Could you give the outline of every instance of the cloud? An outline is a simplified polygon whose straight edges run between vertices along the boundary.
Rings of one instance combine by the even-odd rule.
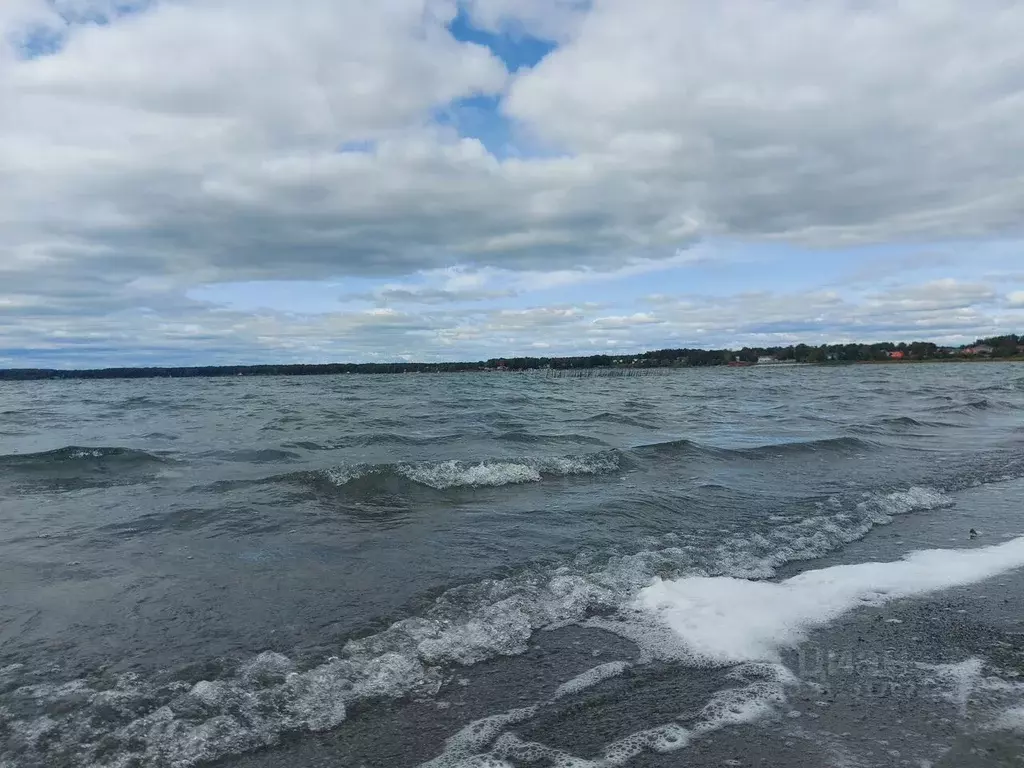
[[[991,304],[996,298],[997,294],[991,286],[974,282],[959,282],[952,277],[915,286],[903,287],[871,295],[867,306],[879,312],[930,312],[966,309],[981,304]]]
[[[18,318],[17,326],[0,321],[0,356],[24,365],[208,364],[213,363],[484,359],[512,354],[576,355],[604,351],[615,354],[664,347],[771,345],[924,339],[959,344],[1024,326],[1024,300],[989,292],[970,282],[943,281],[906,286],[902,292],[842,293],[830,290],[788,291],[750,291],[724,296],[691,293],[663,294],[649,302],[535,304],[519,308],[413,303],[306,314],[296,311],[226,308],[199,301],[164,304],[156,310],[97,311],[78,315],[72,324],[64,313],[24,306],[21,297],[13,297],[13,307],[0,303],[0,319],[6,312]]]
[[[1024,65],[1015,50],[1024,28],[1024,5],[995,0],[966,5],[956,0],[853,3],[843,0],[803,3],[679,0],[653,0],[641,4],[612,0],[595,4],[580,34],[512,84],[507,107],[510,114],[577,154],[598,158],[602,167],[628,167],[643,186],[646,205],[703,211],[706,226],[716,232],[793,239],[827,245],[902,237],[943,238],[988,233],[1017,225],[1024,207],[1024,137],[1011,123],[1024,115],[1020,86]]]
[[[420,288],[389,288],[385,287],[370,296],[381,303],[445,304],[456,302],[474,302],[507,297],[515,294],[507,291],[451,290],[424,287]]]
[[[684,296],[674,301],[671,296],[659,295],[650,298],[656,314],[680,337],[702,347],[707,339],[713,338],[723,343],[756,345],[924,339],[957,342],[1006,331],[1006,323],[1024,324],[1024,313],[1007,314],[1000,312],[998,295],[989,287],[950,279],[905,287],[901,290],[878,293],[843,295],[830,289],[797,293],[753,292],[725,297]]]
[[[470,270],[462,268],[449,268],[419,272],[417,276],[421,282],[407,283],[387,283],[368,293],[350,293],[342,295],[342,301],[370,301],[381,305],[398,304],[435,304],[470,303],[507,298],[518,295],[518,290],[508,282],[499,280],[500,271],[490,269],[480,270]]]
[[[473,22],[481,28],[494,32],[505,31],[514,34],[528,34],[545,40],[564,41],[578,31],[590,6],[589,0],[467,0],[465,5]]]
[[[535,316],[473,315],[511,310],[500,302],[559,304],[552,293],[580,286],[609,294],[617,283],[722,260],[713,243],[781,242],[819,247],[822,261],[849,244],[917,242],[921,256],[887,273],[876,291],[849,299],[810,292],[803,307],[778,292],[679,303],[679,285],[655,286],[668,298],[644,336],[596,319],[632,317],[649,309],[626,297],[610,308],[579,310],[576,345],[746,338],[757,327],[814,327],[823,333],[870,332],[877,327],[951,334],[986,328],[999,300],[985,276],[902,291],[909,272],[958,267],[966,257],[941,244],[1012,237],[1024,215],[1023,5],[1004,0],[780,3],[598,0],[467,0],[461,7],[473,23],[498,35],[533,36],[558,43],[537,65],[512,72],[489,48],[455,39],[449,27],[461,8],[455,0],[306,1],[298,5],[269,0],[4,0],[0,8],[0,335],[8,348],[160,349],[200,332],[211,355],[240,350],[364,356],[383,349],[412,354],[474,350],[471,339],[568,349],[560,338],[520,337]],[[381,281],[362,298],[402,313],[403,322],[342,312],[319,314],[331,334],[366,335],[374,340],[333,342],[311,320],[222,309],[187,297],[198,288],[218,283],[354,277]],[[531,151],[496,158],[485,141],[435,119],[439,112],[479,95],[498,103],[495,114]],[[990,257],[986,275],[1014,269],[1020,251]],[[458,316],[444,313],[460,302],[475,306]],[[872,288],[872,276],[862,270],[859,289]]]
[[[604,316],[595,318],[592,322],[603,329],[631,329],[637,326],[656,325],[666,322],[659,319],[651,313],[638,312],[627,316]]]
[[[455,4],[398,0],[369,4],[312,0],[296,10],[276,2],[226,0],[216,3],[163,3],[108,25],[70,23],[54,29],[66,38],[60,52],[28,59],[11,59],[0,70],[0,172],[7,181],[0,190],[0,246],[25,263],[26,253],[70,269],[105,270],[115,261],[125,274],[186,273],[199,280],[217,273],[239,278],[370,271],[400,272],[406,259],[420,265],[437,237],[419,238],[415,216],[403,234],[397,214],[420,198],[430,183],[451,186],[436,174],[458,174],[461,166],[487,167],[485,155],[474,142],[444,143],[422,126],[434,105],[503,87],[506,69],[485,47],[456,42],[443,26],[454,12]],[[41,18],[47,5],[40,1],[2,19],[10,26],[0,38],[17,41],[39,26],[24,26],[31,10]],[[376,156],[336,152],[346,141],[390,138]],[[61,248],[52,245],[53,232],[60,233]]]

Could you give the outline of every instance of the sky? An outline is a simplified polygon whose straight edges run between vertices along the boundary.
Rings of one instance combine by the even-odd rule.
[[[40,367],[469,360],[516,355],[614,354],[648,349],[921,339],[954,344],[1024,328],[1024,5],[1002,0],[104,0],[0,0],[0,367]]]

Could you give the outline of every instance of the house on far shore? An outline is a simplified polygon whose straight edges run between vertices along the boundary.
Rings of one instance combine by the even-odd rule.
[[[896,360],[903,360],[905,357],[905,352],[901,350],[891,350],[886,353],[889,359]]]
[[[993,347],[982,344],[965,348],[964,353],[968,355],[977,356],[986,356],[991,355],[993,351]]]

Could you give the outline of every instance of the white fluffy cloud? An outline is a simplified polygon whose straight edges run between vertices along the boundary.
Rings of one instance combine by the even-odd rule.
[[[494,32],[508,31],[514,35],[526,33],[548,41],[565,41],[578,31],[590,7],[590,0],[466,0],[464,6],[476,26]]]
[[[572,151],[599,158],[606,168],[617,164],[645,186],[644,202],[671,214],[673,205],[702,212],[706,228],[725,233],[805,239],[824,244],[907,236],[937,238],[981,234],[1018,224],[1024,211],[1024,134],[1012,125],[1024,116],[1024,63],[1018,42],[1024,32],[1024,5],[1004,0],[910,0],[900,3],[829,0],[818,2],[655,0],[640,2],[599,1],[578,36],[512,85],[508,111]]]
[[[17,318],[17,337],[37,351],[30,357],[2,361],[8,364],[49,365],[56,358],[63,365],[179,364],[270,362],[302,362],[482,359],[502,355],[568,355],[593,352],[628,353],[647,348],[707,346],[765,346],[808,343],[921,339],[962,343],[1024,325],[1024,305],[1017,296],[1006,297],[975,283],[945,280],[878,291],[869,290],[846,295],[830,290],[782,291],[749,291],[726,296],[653,294],[628,306],[598,301],[498,309],[482,299],[474,304],[422,301],[307,314],[266,309],[226,309],[198,302],[164,306],[159,311],[129,310],[106,312],[72,323],[63,312],[26,305],[16,296],[0,301],[0,351],[4,346],[4,318]],[[479,290],[501,282],[503,275],[493,275]]]
[[[1024,5],[1006,0],[906,0],[902,2],[695,0],[467,0],[463,6],[475,24],[496,32],[543,37],[560,45],[538,65],[511,75],[491,50],[456,40],[446,27],[458,11],[457,0],[151,0],[4,0],[0,5],[0,348],[66,346],[72,325],[105,345],[160,346],[168,323],[212,335],[232,349],[305,333],[302,350],[317,349],[321,317],[304,325],[276,317],[280,334],[255,314],[228,317],[185,297],[188,290],[218,282],[373,275],[389,282],[372,299],[418,319],[384,323],[394,354],[448,352],[478,318],[417,314],[455,302],[488,300],[642,272],[660,260],[685,260],[686,247],[702,238],[790,241],[824,248],[852,244],[996,237],[1012,231],[1024,217]],[[480,94],[503,97],[502,113],[544,153],[503,159],[431,118],[450,102]],[[652,343],[714,327],[683,314],[635,324],[643,308],[618,306],[577,329],[579,346],[639,341],[622,328],[645,325]],[[879,313],[962,311],[962,307],[927,308],[945,289],[934,285],[928,294],[863,300],[854,314],[867,331]],[[454,268],[464,274],[501,275],[502,284],[408,286],[409,275]],[[977,286],[968,306],[1003,306],[992,317],[1009,321],[1020,297],[997,298],[988,284]],[[346,314],[331,334],[363,335],[384,322]],[[561,340],[533,337],[521,343],[563,344]]]

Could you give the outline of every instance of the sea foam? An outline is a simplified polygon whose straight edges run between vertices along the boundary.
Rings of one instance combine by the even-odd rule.
[[[604,474],[618,471],[620,464],[619,454],[613,450],[588,454],[546,457],[528,457],[509,459],[490,459],[476,462],[456,460],[395,464],[341,466],[325,470],[322,475],[333,485],[343,487],[355,481],[383,477],[398,477],[437,490],[494,487],[539,482],[546,477],[553,478]]]
[[[558,687],[552,697],[553,700],[578,693],[611,678],[619,676],[629,667],[628,663],[621,661],[616,661],[599,665],[577,676]]]
[[[748,664],[739,666],[727,675],[735,685],[715,693],[690,722],[668,721],[630,734],[607,744],[597,758],[585,758],[539,742],[527,741],[506,729],[533,717],[544,707],[558,700],[558,695],[547,702],[483,718],[466,726],[447,740],[443,753],[420,768],[510,768],[514,765],[544,763],[562,768],[615,768],[625,765],[645,752],[667,754],[686,748],[695,740],[706,737],[723,728],[756,721],[775,711],[785,700],[785,688],[794,682],[791,673],[782,665]]]
[[[805,638],[807,631],[837,618],[862,605],[881,605],[890,600],[921,595],[978,582],[1003,572],[1024,566],[1024,536],[995,546],[962,550],[923,550],[891,563],[869,562],[811,570],[777,583],[725,577],[690,577],[673,580],[656,579],[639,593],[635,606],[654,615],[670,628],[696,658],[722,665],[765,660],[778,661],[780,649],[794,646]]]

